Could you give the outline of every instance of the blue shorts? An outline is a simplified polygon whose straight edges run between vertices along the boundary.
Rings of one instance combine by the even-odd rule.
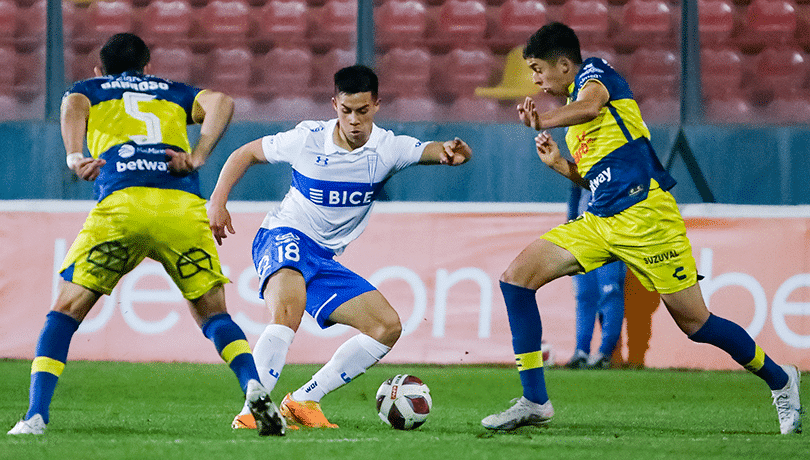
[[[304,277],[306,284],[306,312],[315,319],[319,326],[324,329],[334,324],[329,318],[334,310],[344,303],[366,292],[377,290],[368,281],[345,267],[334,259],[334,252],[322,247],[301,232],[289,227],[279,227],[272,229],[260,228],[254,240],[252,249],[254,265],[260,278],[259,296],[263,299],[263,292],[270,276],[282,268],[289,268],[299,271]]]

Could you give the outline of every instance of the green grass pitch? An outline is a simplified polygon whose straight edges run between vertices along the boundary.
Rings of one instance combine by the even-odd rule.
[[[241,407],[243,397],[227,365],[167,363],[69,362],[59,383],[51,410],[51,422],[45,436],[3,436],[0,442],[0,459],[110,459],[285,459],[308,460],[345,459],[361,460],[402,459],[597,459],[601,460],[668,459],[810,459],[810,435],[781,436],[768,389],[757,377],[742,372],[643,370],[575,371],[557,368],[546,369],[549,391],[557,413],[547,428],[525,427],[510,433],[491,433],[480,426],[481,417],[506,408],[521,391],[516,369],[510,367],[470,366],[380,365],[322,400],[325,413],[340,429],[290,431],[284,438],[261,438],[252,430],[232,430],[229,423]],[[431,389],[434,405],[427,423],[415,431],[397,431],[380,422],[374,407],[375,392],[384,379],[399,373],[418,375]],[[0,360],[0,421],[7,432],[27,409],[30,361]],[[287,365],[272,398],[276,401],[307,380],[318,367],[309,365]],[[807,377],[801,391],[807,406]]]

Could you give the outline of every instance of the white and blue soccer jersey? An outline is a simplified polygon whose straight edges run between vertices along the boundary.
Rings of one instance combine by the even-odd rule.
[[[338,119],[327,121],[303,121],[291,130],[263,137],[262,144],[264,154],[269,163],[285,162],[292,165],[292,186],[279,206],[268,214],[262,224],[262,228],[290,227],[300,231],[325,248],[340,254],[347,245],[361,234],[367,225],[373,203],[388,178],[398,171],[419,162],[426,144],[411,136],[399,135],[374,125],[368,141],[361,147],[350,152],[336,145],[332,138]]]

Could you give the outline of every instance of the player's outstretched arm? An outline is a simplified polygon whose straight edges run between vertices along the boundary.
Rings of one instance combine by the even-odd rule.
[[[463,140],[457,138],[442,143],[440,142],[431,142],[425,147],[419,163],[422,164],[444,164],[454,166],[463,164],[470,160],[472,155],[472,150]]]
[[[538,155],[543,163],[581,187],[588,189],[590,184],[579,174],[576,164],[568,160],[561,155],[558,145],[552,138],[548,131],[544,131],[535,138]]]
[[[527,97],[517,108],[519,118],[525,125],[540,131],[546,129],[571,126],[591,121],[599,115],[603,107],[608,103],[610,96],[608,90],[600,82],[593,80],[586,83],[580,90],[576,100],[560,107],[539,113],[531,97]]]
[[[224,164],[210,199],[208,214],[210,227],[218,244],[222,246],[222,239],[227,238],[226,229],[232,234],[236,234],[231,222],[230,215],[226,207],[229,195],[232,189],[242,177],[249,167],[258,163],[266,163],[262,147],[262,140],[258,139],[244,145],[232,153]]]
[[[101,167],[107,162],[102,159],[85,158],[82,154],[87,128],[87,121],[89,116],[90,102],[88,98],[82,94],[72,93],[63,99],[60,112],[60,123],[62,136],[67,155],[67,166],[80,178],[91,182],[98,177]]]
[[[195,100],[192,111],[192,118],[195,123],[201,124],[200,135],[196,145],[191,153],[184,152],[171,149],[165,149],[169,162],[168,167],[173,173],[182,175],[190,173],[204,165],[213,150],[230,124],[234,111],[235,105],[234,100],[229,96],[220,92],[206,90],[199,93]]]

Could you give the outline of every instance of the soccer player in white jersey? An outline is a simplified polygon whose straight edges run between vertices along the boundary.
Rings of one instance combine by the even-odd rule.
[[[254,347],[254,356],[262,383],[270,392],[275,386],[286,360],[287,352],[306,310],[323,329],[340,322],[360,331],[339,347],[330,361],[314,374],[311,380],[284,398],[280,410],[293,428],[297,425],[337,428],[322,412],[319,402],[329,392],[349,382],[385,356],[401,335],[400,317],[382,294],[367,281],[333,259],[366,228],[373,203],[387,179],[399,170],[414,164],[432,164],[461,165],[471,158],[471,148],[458,138],[444,142],[423,142],[410,136],[398,135],[374,125],[374,117],[380,106],[377,77],[371,69],[358,65],[341,69],[334,75],[335,93],[332,102],[338,118],[327,121],[304,121],[291,130],[252,141],[233,152],[225,163],[210,199],[209,216],[211,228],[218,243],[234,231],[226,205],[230,191],[250,166],[260,163],[290,163],[293,169],[292,186],[280,205],[266,216],[253,242],[253,260],[260,279],[260,294],[271,313],[271,320]],[[233,428],[252,428],[256,425],[249,410],[245,408],[233,421]]]

